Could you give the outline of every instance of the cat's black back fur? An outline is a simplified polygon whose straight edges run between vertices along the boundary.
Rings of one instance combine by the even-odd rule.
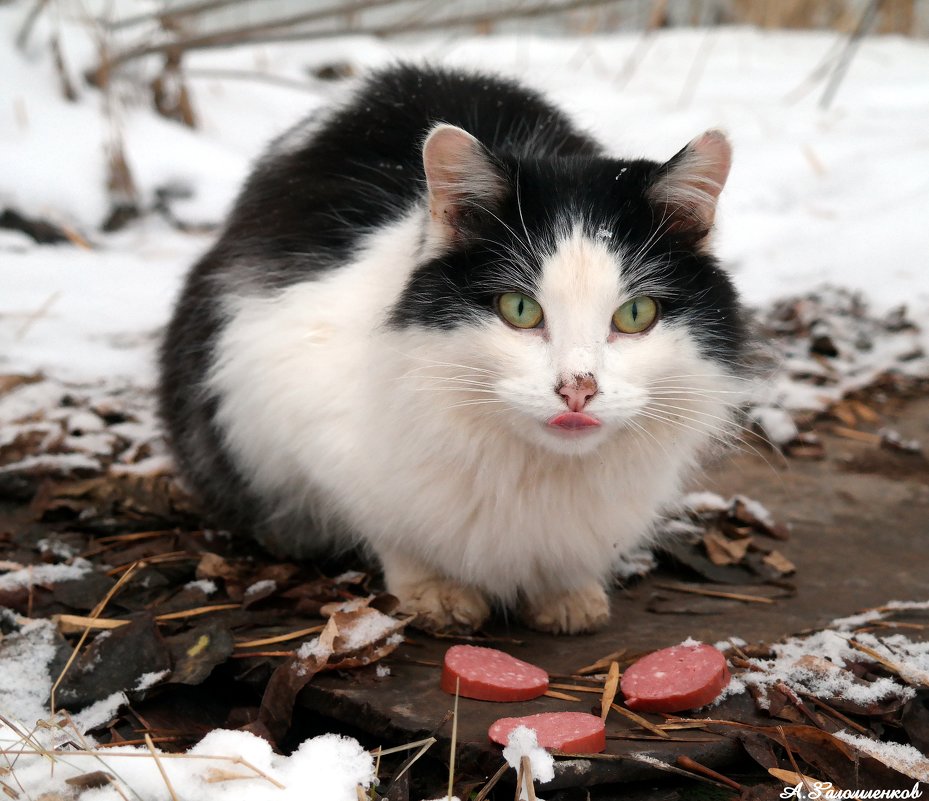
[[[180,468],[218,522],[233,528],[254,528],[266,513],[228,456],[215,420],[217,400],[206,392],[205,380],[223,320],[222,300],[226,295],[270,293],[313,278],[348,262],[364,234],[399,218],[425,196],[422,144],[433,125],[445,122],[467,130],[484,145],[499,170],[516,189],[489,215],[475,217],[472,242],[418,266],[388,317],[389,325],[443,328],[464,324],[476,314],[493,314],[494,294],[520,288],[493,285],[501,249],[520,253],[529,270],[541,270],[540,253],[551,243],[566,209],[594,234],[607,229],[609,247],[634,251],[647,246],[651,262],[671,291],[661,302],[664,317],[697,320],[693,335],[718,361],[737,362],[745,338],[736,292],[714,259],[671,231],[655,237],[656,213],[645,193],[663,165],[648,160],[623,161],[605,156],[600,146],[536,93],[501,78],[440,69],[397,66],[372,74],[347,104],[308,124],[301,142],[299,127],[274,143],[244,185],[218,242],[191,271],[161,350],[160,406]],[[429,302],[452,292],[455,303]],[[535,242],[535,250],[526,251],[525,241]]]
[[[253,292],[272,291],[310,278],[347,260],[363,233],[401,215],[425,190],[421,145],[432,125],[443,121],[466,129],[492,150],[519,156],[550,158],[600,154],[600,145],[579,131],[565,115],[539,96],[516,83],[496,77],[400,65],[371,74],[348,104],[330,113],[301,147],[284,147],[284,141],[293,141],[294,131],[273,143],[243,187],[217,243],[191,270],[161,348],[160,410],[180,469],[217,523],[236,529],[252,529],[264,515],[260,499],[253,496],[226,451],[215,420],[217,400],[206,393],[204,381],[223,320],[220,301],[238,286]],[[315,128],[312,120],[297,127]]]

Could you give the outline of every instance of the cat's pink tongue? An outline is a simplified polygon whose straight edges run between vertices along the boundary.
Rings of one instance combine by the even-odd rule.
[[[591,416],[581,412],[566,412],[553,417],[548,421],[548,425],[552,427],[568,430],[578,430],[600,426],[600,421]]]

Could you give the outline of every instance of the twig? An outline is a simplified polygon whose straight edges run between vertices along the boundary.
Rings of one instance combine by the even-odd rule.
[[[580,702],[582,698],[553,690],[549,690],[544,693],[544,696],[560,700],[575,702]]]
[[[683,768],[715,780],[724,784],[734,790],[741,792],[745,789],[741,784],[697,762],[691,758],[685,755],[677,756],[677,764]]]
[[[507,762],[504,762],[492,777],[487,782],[473,800],[474,801],[486,801],[486,799],[489,794],[506,773],[509,766]]]
[[[645,729],[652,732],[660,738],[665,739],[671,739],[670,735],[665,731],[638,714],[617,704],[613,703],[611,707],[614,711],[630,720]]]
[[[454,774],[456,753],[458,724],[459,718],[458,714],[460,686],[460,677],[456,677],[456,684],[453,714],[452,735],[451,737],[448,788],[448,798],[451,799],[454,782]]]
[[[270,637],[234,643],[236,649],[256,647],[274,644],[321,632],[326,627],[323,625],[317,625],[312,627],[302,629],[284,634]]]
[[[820,108],[824,110],[828,109],[835,95],[862,40],[873,25],[879,10],[882,4],[882,0],[871,0],[860,17],[855,30],[849,38],[832,72],[820,103]]]
[[[695,55],[680,95],[678,106],[682,108],[687,107],[692,100],[709,57],[716,40],[711,28],[707,28]]]
[[[530,759],[528,755],[523,755],[520,760],[521,764],[521,771],[528,798],[528,801],[536,801],[536,797],[534,787],[534,780],[532,775]],[[521,788],[517,787],[517,801],[521,794]]]
[[[137,47],[116,54],[107,60],[106,69],[112,69],[130,61],[153,54],[225,47],[246,44],[298,41],[344,36],[346,29],[291,31],[294,26],[332,16],[334,10],[330,8],[278,20],[260,25],[225,30],[199,36]],[[464,14],[457,17],[438,19],[411,19],[405,22],[354,28],[350,29],[353,34],[380,37],[388,37],[394,35],[476,25],[492,20],[526,18],[557,14],[574,9],[611,4],[618,0],[565,0],[558,2],[522,5],[492,12]],[[366,0],[358,3],[346,3],[339,7],[338,13],[348,13],[395,1],[391,0]],[[92,70],[88,73],[91,81],[98,70]]]
[[[53,716],[56,710],[56,694],[57,690],[74,661],[92,629],[89,624],[84,630],[77,644],[53,685],[50,692],[50,711]],[[91,620],[98,618],[108,603],[138,568],[146,564],[143,560],[133,563],[114,585],[108,591],[104,597],[94,608],[89,616]]]
[[[47,4],[48,0],[36,0],[27,15],[16,37],[16,45],[19,50],[24,50],[28,43],[28,40],[35,23]]]
[[[62,291],[56,291],[47,297],[47,298],[38,309],[28,315],[23,323],[14,334],[14,338],[17,342],[22,340],[29,330],[37,321],[46,316],[51,307],[55,304],[62,295]]]
[[[548,688],[556,690],[567,690],[575,692],[598,694],[602,694],[602,688],[583,686],[570,684],[550,683]]]
[[[628,649],[621,648],[605,656],[591,664],[581,668],[576,671],[577,675],[582,676],[586,674],[600,673],[609,668],[610,664],[614,661],[618,661],[621,657],[625,655]]]
[[[667,583],[654,583],[656,588],[685,593],[708,596],[755,603],[774,604],[775,600],[767,597],[713,590],[681,584]]]

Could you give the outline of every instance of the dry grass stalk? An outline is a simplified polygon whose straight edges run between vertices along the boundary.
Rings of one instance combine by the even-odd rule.
[[[267,781],[280,789],[286,789],[282,783],[241,757],[224,755],[210,755],[179,753],[162,752],[157,755],[162,760],[186,759],[193,760],[213,760],[227,762],[241,766],[253,771],[257,777]],[[17,757],[24,756],[44,756],[52,759],[79,756],[85,756],[100,759],[99,751],[92,749],[47,749],[39,747],[33,749],[11,748],[0,748],[0,755]],[[151,759],[153,754],[146,752],[116,752],[106,754],[106,758],[138,758]]]
[[[66,614],[62,614],[52,617],[63,634],[73,634],[84,629],[91,630],[109,630],[128,625],[131,621],[125,620]],[[159,623],[199,616],[215,612],[241,608],[241,604],[229,603],[200,607],[163,614],[155,616],[155,621]]]
[[[641,727],[651,732],[662,739],[671,739],[671,736],[662,728],[652,723],[640,715],[617,704],[613,703],[611,709]]]
[[[161,775],[168,791],[173,801],[180,801],[159,758],[158,753],[151,739],[150,735],[147,732],[144,736],[147,747],[148,747],[155,764]]]
[[[321,632],[325,627],[323,624],[314,626],[275,636],[239,642],[235,643],[235,648],[247,648],[265,646],[300,638],[312,634]]]
[[[108,603],[129,579],[135,571],[146,564],[143,560],[132,564],[114,584],[105,595],[103,599],[94,607],[89,617],[91,621],[99,618]],[[56,694],[57,690],[81,649],[91,630],[91,626],[86,626],[77,644],[53,685],[50,692],[50,710],[53,716],[56,711]]]
[[[929,688],[929,674],[916,668],[910,668],[882,654],[878,651],[850,637],[848,644],[871,657],[891,672],[910,684],[918,685],[924,688]]]
[[[564,693],[552,690],[549,690],[544,693],[545,696],[559,700],[574,702],[581,702],[581,698]]]
[[[601,702],[601,720],[605,722],[618,690],[619,686],[620,673],[618,663],[614,661],[610,664],[603,692]]]
[[[556,690],[565,690],[584,693],[602,694],[602,689],[595,687],[590,687],[570,684],[550,683],[548,688]]]
[[[456,684],[453,714],[452,733],[450,749],[449,775],[448,784],[448,798],[451,799],[454,782],[454,774],[456,753],[457,741],[457,734],[459,717],[458,712],[459,707],[460,681],[460,677],[456,677]]]
[[[609,668],[611,663],[618,660],[627,653],[627,648],[621,648],[611,653],[591,664],[574,671],[579,676],[583,676],[587,674],[600,673]]]
[[[854,440],[873,445],[880,445],[882,439],[879,435],[841,426],[831,426],[831,433],[843,438]]]
[[[790,786],[795,786],[799,784],[810,784],[824,788],[826,784],[829,784],[832,790],[837,791],[841,789],[830,783],[824,783],[819,780],[804,774],[794,772],[778,768],[769,768],[767,773]]]
[[[704,588],[681,584],[667,583],[655,583],[656,588],[685,593],[708,596],[753,603],[775,604],[774,599],[761,596],[705,589]]]

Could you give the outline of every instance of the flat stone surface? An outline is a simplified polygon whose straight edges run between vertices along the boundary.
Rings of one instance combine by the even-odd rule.
[[[712,643],[735,635],[749,642],[769,642],[806,629],[822,627],[835,618],[894,600],[925,600],[929,594],[929,467],[926,460],[822,433],[828,455],[824,461],[781,460],[766,452],[767,463],[751,452],[734,453],[712,467],[694,488],[712,490],[724,495],[743,493],[763,503],[778,520],[791,524],[791,538],[779,548],[797,565],[796,594],[769,604],[726,602],[717,614],[657,614],[646,609],[658,583],[683,580],[682,574],[659,572],[614,593],[612,625],[598,634],[570,637],[544,635],[498,620],[486,632],[501,641],[488,643],[555,673],[567,674],[623,647],[630,653],[645,652],[676,644],[688,637]],[[440,669],[421,662],[438,662],[453,641],[411,632],[412,641],[387,660],[392,675],[377,679],[373,669],[347,674],[318,676],[301,696],[302,704],[392,742],[409,742],[435,731],[454,701],[439,689]],[[727,737],[696,730],[680,734],[689,743],[608,739],[609,760],[562,762],[557,786],[625,781],[661,775],[629,754],[645,753],[672,763],[682,752],[707,765],[723,765],[737,756],[738,746]],[[499,717],[568,709],[584,711],[600,703],[598,695],[584,694],[580,703],[544,698],[528,702],[497,704],[461,699],[458,760],[491,774],[502,762],[498,749],[487,742],[487,728]],[[929,444],[929,399],[912,402],[889,424],[905,436]],[[644,734],[642,730],[611,712],[607,734]],[[751,701],[743,696],[726,703],[741,706],[740,719],[750,713]],[[449,724],[437,731],[444,754],[448,752]],[[706,600],[697,596],[680,595],[681,606]],[[726,705],[713,712],[721,718],[737,710]],[[757,594],[758,586],[743,591]]]

